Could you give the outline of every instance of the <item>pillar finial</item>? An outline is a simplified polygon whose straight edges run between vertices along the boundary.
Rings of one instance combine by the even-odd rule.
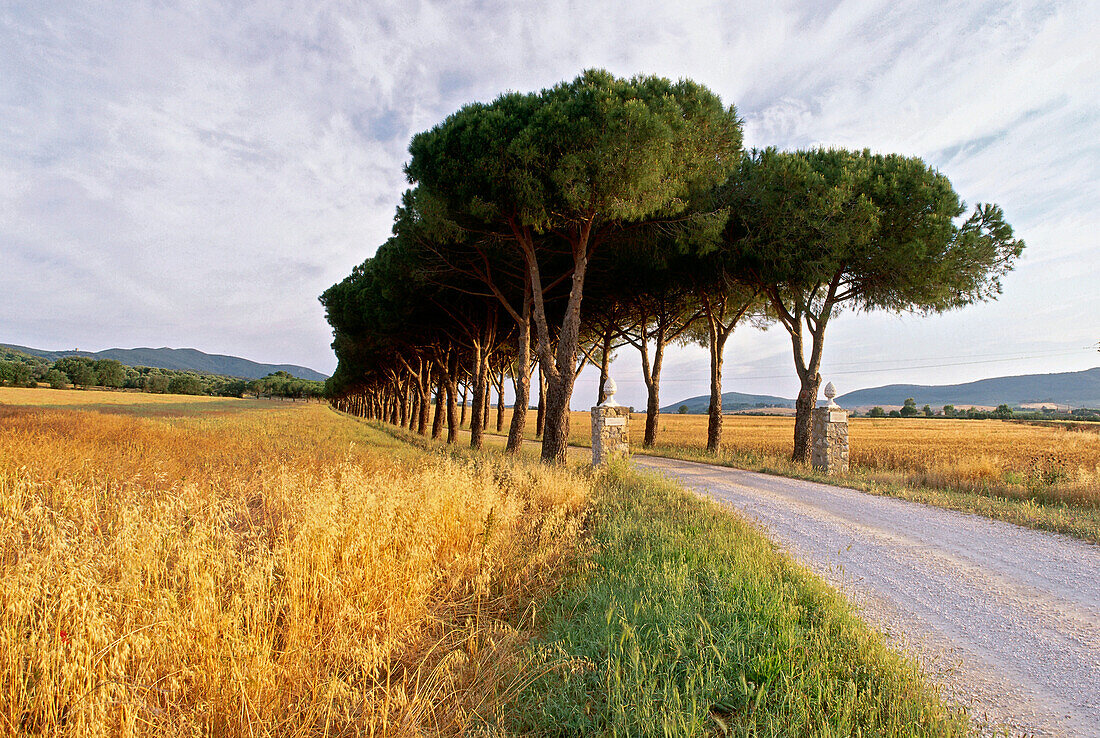
[[[614,396],[617,390],[616,384],[612,377],[609,375],[604,386],[604,390],[607,394],[606,399],[599,405],[605,407],[617,407],[620,405],[614,400]]]

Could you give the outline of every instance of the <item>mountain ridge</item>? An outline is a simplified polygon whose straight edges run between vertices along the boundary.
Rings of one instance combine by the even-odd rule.
[[[749,394],[730,391],[722,393],[723,412],[727,412],[762,407],[773,407],[794,408],[794,400],[770,395]],[[676,413],[681,405],[688,405],[688,414],[707,413],[709,408],[710,394],[685,399],[661,408],[662,413]]]
[[[1100,366],[1091,369],[1074,372],[1014,375],[988,378],[970,382],[944,385],[894,384],[855,390],[836,397],[838,404],[850,408],[893,405],[900,406],[909,397],[914,398],[918,405],[941,406],[945,404],[962,405],[995,406],[1002,404],[1013,406],[1034,403],[1080,407],[1100,407]],[[772,407],[793,407],[795,400],[767,395],[749,395],[738,393],[723,393],[723,410],[748,409],[743,405],[754,406],[759,402],[775,401]],[[709,404],[709,394],[672,403],[662,408],[662,412],[676,412],[680,405],[688,404],[690,413],[706,412]],[[727,396],[752,399],[732,399],[728,403]]]
[[[301,379],[324,381],[327,376],[307,367],[290,364],[268,364],[223,354],[208,354],[193,348],[139,347],[131,349],[111,348],[96,352],[73,350],[50,351],[11,344],[0,344],[3,347],[52,361],[69,356],[83,356],[95,359],[114,359],[127,366],[142,366],[173,370],[194,371],[248,379],[257,379],[277,371],[284,371]]]
[[[929,404],[935,406],[944,404],[994,406],[1001,404],[1019,406],[1028,403],[1046,403],[1084,407],[1100,407],[1100,366],[1091,369],[1075,372],[1002,376],[949,385],[894,384],[852,391],[836,398],[837,403],[847,407],[859,407],[871,405],[901,405],[906,398],[913,397],[919,405]]]

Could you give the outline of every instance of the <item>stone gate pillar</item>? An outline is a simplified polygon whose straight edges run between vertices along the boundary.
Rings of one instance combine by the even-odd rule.
[[[833,399],[836,395],[835,387],[830,381],[823,391],[829,402],[812,410],[812,444],[811,459],[814,470],[823,472],[829,475],[846,475],[849,471],[849,453],[848,412],[836,404]]]
[[[613,398],[616,388],[613,380],[609,377],[605,388],[609,396],[599,405],[591,408],[592,436],[592,466],[599,466],[608,462],[612,457],[629,455],[629,427],[630,415],[629,408],[618,405]]]

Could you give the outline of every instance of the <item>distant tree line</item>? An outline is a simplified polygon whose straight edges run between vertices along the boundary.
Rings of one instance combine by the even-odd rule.
[[[260,397],[277,397],[295,399],[322,399],[325,395],[325,383],[302,379],[281,370],[267,375],[263,378],[247,381],[245,392]]]
[[[321,295],[340,365],[326,388],[338,409],[410,427],[420,433],[456,439],[460,392],[471,395],[471,446],[480,447],[493,391],[498,397],[498,426],[506,380],[515,396],[507,450],[520,448],[537,369],[539,401],[536,423],[544,461],[564,460],[574,380],[586,365],[599,367],[601,402],[611,359],[623,347],[639,351],[648,398],[644,444],[656,442],[664,355],[670,343],[695,342],[708,348],[711,386],[707,449],[717,452],[722,430],[722,365],[725,346],[739,324],[779,324],[789,336],[800,390],[796,404],[793,458],[809,461],[811,411],[817,398],[825,333],[830,320],[842,310],[934,313],[993,298],[1023,248],[996,205],[979,205],[969,214],[947,178],[918,158],[856,150],[743,151],[737,112],[700,84],[649,77],[620,79],[602,71],[587,71],[576,79],[536,93],[505,93],[489,104],[472,103],[412,140],[406,172],[411,186],[397,209],[392,235],[373,255]]]
[[[52,388],[98,388],[137,390],[149,393],[238,397],[250,394],[260,397],[277,397],[297,399],[316,399],[324,396],[325,383],[301,379],[281,371],[253,380],[199,372],[145,367],[128,367],[115,360],[75,356],[62,358],[52,362],[17,352],[4,350],[0,356],[0,385],[34,387],[44,384]]]
[[[886,412],[882,406],[873,406],[867,413],[868,418],[909,418],[918,417],[981,420],[985,419],[1050,420],[1073,420],[1100,421],[1100,409],[1080,408],[1069,410],[1060,410],[1056,408],[1044,407],[1038,410],[1018,410],[1007,404],[1001,404],[991,410],[986,410],[972,407],[966,408],[957,408],[951,404],[945,404],[938,413],[927,403],[918,411],[914,398],[907,398],[900,409],[896,409]]]

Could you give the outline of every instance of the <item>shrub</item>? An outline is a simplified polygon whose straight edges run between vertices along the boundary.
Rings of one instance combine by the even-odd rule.
[[[68,379],[66,375],[56,369],[51,369],[44,375],[44,380],[48,383],[51,388],[58,389],[65,388],[68,384]]]

